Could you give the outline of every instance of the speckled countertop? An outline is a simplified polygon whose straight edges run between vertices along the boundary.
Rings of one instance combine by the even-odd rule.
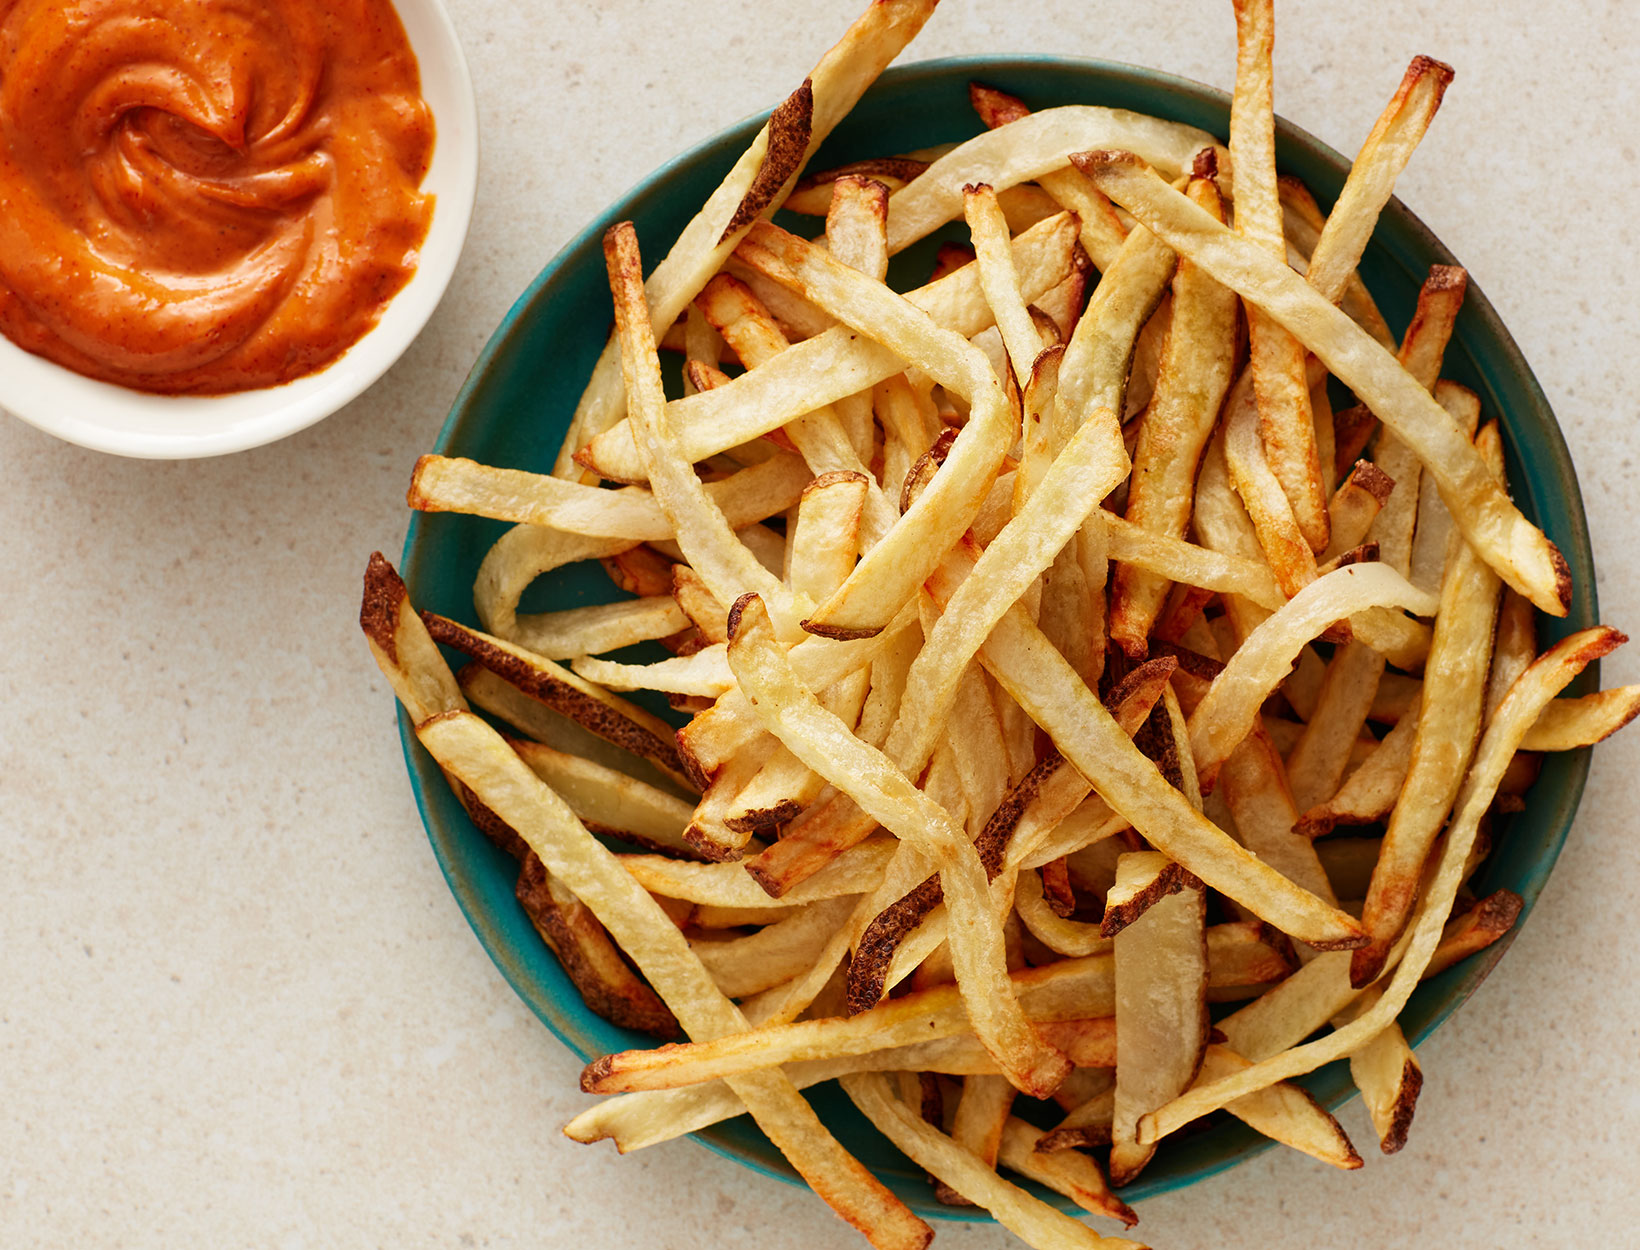
[[[858,0],[803,3],[450,0],[477,80],[485,150],[477,213],[463,265],[431,326],[387,379],[336,417],[277,446],[204,463],[137,463],[77,450],[8,418],[0,426],[0,1091],[0,1244],[7,1247],[702,1246],[767,1250],[856,1243],[819,1202],[682,1141],[628,1158],[571,1144],[557,1130],[579,1105],[578,1064],[515,999],[472,937],[431,858],[404,775],[390,698],[356,631],[357,584],[367,553],[402,544],[405,484],[489,332],[539,267],[605,204],[674,153],[785,94],[853,14]],[[1401,196],[1458,254],[1509,324],[1558,412],[1582,478],[1608,622],[1640,628],[1636,399],[1640,50],[1625,0],[1283,1],[1278,24],[1277,109],[1335,146],[1353,152],[1412,55],[1429,52],[1459,69],[1438,121],[1400,186]],[[1640,850],[1625,780],[1640,771],[1640,732],[1599,751],[1577,826],[1537,910],[1500,969],[1419,1054],[1428,1078],[1408,1149],[1345,1175],[1284,1151],[1143,1207],[1139,1232],[1157,1247],[1629,1246],[1640,1226],[1640,957],[1632,916]],[[1230,4],[1167,0],[1088,6],[946,0],[909,57],[1036,50],[1152,65],[1226,87],[1234,74]],[[997,1228],[942,1227],[949,1250],[1010,1245]],[[1608,683],[1640,680],[1640,659],[1621,653],[1605,665]],[[1345,1125],[1370,1142],[1359,1106]]]

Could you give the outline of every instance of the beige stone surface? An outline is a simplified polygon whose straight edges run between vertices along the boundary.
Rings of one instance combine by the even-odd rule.
[[[532,276],[601,207],[674,153],[785,94],[859,2],[451,0],[478,84],[485,156],[474,232],[448,298],[425,334],[384,381],[336,417],[277,446],[204,463],[142,464],[80,451],[6,418],[0,428],[0,1245],[11,1247],[581,1246],[782,1250],[859,1243],[816,1201],[682,1142],[628,1158],[570,1144],[557,1129],[581,1105],[576,1062],[517,1001],[473,939],[427,850],[402,767],[390,696],[356,633],[357,580],[369,551],[401,546],[406,482],[489,332]],[[1282,1],[1277,108],[1339,148],[1353,151],[1414,53],[1455,63],[1458,80],[1400,192],[1469,267],[1511,327],[1555,406],[1579,468],[1595,538],[1605,619],[1640,627],[1636,397],[1640,52],[1627,0]],[[1640,769],[1639,732],[1602,748],[1568,849],[1520,940],[1488,983],[1420,1052],[1428,1080],[1407,1151],[1346,1176],[1282,1152],[1143,1207],[1140,1231],[1156,1247],[1631,1246],[1640,1222],[1640,963],[1632,921],[1640,855],[1629,783]],[[1167,0],[1091,5],[945,0],[912,57],[1011,51],[1103,56],[1228,86],[1234,71],[1230,4]],[[1011,1244],[996,1228],[944,1226],[940,1245],[977,1249]],[[1621,653],[1606,665],[1608,682],[1640,680],[1640,661]],[[1355,1106],[1345,1125],[1371,1140]]]

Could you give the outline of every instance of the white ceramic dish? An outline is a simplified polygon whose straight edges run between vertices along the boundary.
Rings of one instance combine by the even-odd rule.
[[[356,398],[394,364],[426,324],[448,286],[467,236],[476,188],[478,145],[476,107],[470,73],[454,27],[441,0],[394,0],[419,65],[423,95],[433,113],[437,130],[433,161],[422,186],[437,197],[432,221],[416,272],[369,333],[326,369],[282,386],[219,396],[177,397],[148,394],[89,379],[22,350],[0,335],[0,408],[57,437],[91,449],[139,458],[178,459],[220,455],[270,443],[314,424]]]

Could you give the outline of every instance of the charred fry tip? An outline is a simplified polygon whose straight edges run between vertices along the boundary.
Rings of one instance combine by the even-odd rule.
[[[600,1085],[612,1076],[614,1055],[603,1055],[586,1065],[580,1077],[580,1086],[583,1092],[596,1094]]]
[[[1452,291],[1463,292],[1468,286],[1468,273],[1462,266],[1438,264],[1431,266],[1424,287],[1430,291]]]
[[[771,113],[767,128],[767,146],[761,166],[718,241],[721,245],[758,217],[773,201],[787,181],[800,167],[806,155],[813,128],[814,93],[811,79],[805,78],[801,85]]]
[[[881,633],[881,627],[855,627],[837,626],[811,619],[806,619],[800,622],[800,627],[809,633],[830,639],[842,641],[854,641],[874,637]]]
[[[856,483],[863,487],[869,486],[871,479],[867,474],[854,470],[832,470],[815,477],[801,491],[801,499],[808,499],[811,494],[828,487],[850,483]]]
[[[1426,54],[1417,54],[1411,61],[1404,77],[1405,83],[1409,85],[1415,83],[1428,75],[1433,75],[1442,93],[1455,77],[1455,69],[1450,65]]]
[[[752,601],[761,602],[756,592],[746,592],[737,598],[727,614],[726,627],[729,643],[735,642],[740,634],[743,615]]]
[[[1394,487],[1394,480],[1377,465],[1370,461],[1363,459],[1357,461],[1350,474],[1350,481],[1370,494],[1381,506],[1388,500]]]
[[[981,182],[966,183],[963,189],[965,199],[974,196],[981,196],[988,192],[992,192],[993,188],[989,183]]]
[[[365,571],[359,621],[362,631],[394,664],[398,661],[395,621],[400,607],[408,597],[407,589],[393,566],[378,550],[371,554]]]
[[[1423,1075],[1416,1059],[1409,1056],[1404,1065],[1397,1099],[1393,1111],[1390,1125],[1380,1140],[1381,1150],[1386,1155],[1398,1152],[1405,1146],[1415,1113],[1417,1101],[1423,1084]],[[1361,1162],[1357,1154],[1354,1166],[1360,1166]]]
[[[1217,146],[1210,146],[1203,149],[1196,154],[1192,163],[1192,174],[1193,178],[1213,180],[1218,177],[1219,167],[1219,158]]]

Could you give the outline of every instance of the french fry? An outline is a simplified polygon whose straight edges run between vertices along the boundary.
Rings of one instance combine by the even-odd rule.
[[[1573,633],[1539,658],[1514,685],[1483,735],[1462,788],[1438,867],[1410,928],[1403,956],[1378,1002],[1352,1022],[1325,1037],[1279,1052],[1238,1074],[1195,1089],[1140,1122],[1139,1142],[1159,1140],[1184,1124],[1243,1095],[1303,1073],[1357,1049],[1394,1020],[1422,976],[1439,943],[1477,831],[1498,784],[1525,733],[1545,705],[1586,666],[1626,641],[1623,635],[1605,626]],[[1322,967],[1318,958],[1308,968]]]
[[[1091,1158],[1074,1152],[1044,1153],[1042,1147],[1045,1132],[1011,1115],[1003,1126],[998,1157],[1003,1165],[1069,1198],[1086,1212],[1119,1220],[1128,1228],[1137,1223],[1138,1217],[1129,1206],[1111,1192],[1104,1176]]]
[[[1480,900],[1466,912],[1448,923],[1426,970],[1425,976],[1435,976],[1471,955],[1491,945],[1513,928],[1525,904],[1519,895],[1507,890],[1501,890]]]
[[[1068,1068],[1065,1060],[1035,1036],[1006,984],[1001,935],[991,908],[985,871],[971,845],[940,808],[928,801],[889,760],[857,740],[801,688],[776,643],[765,608],[755,597],[740,599],[730,617],[731,666],[767,725],[793,753],[897,835],[929,850],[939,868],[947,902],[961,920],[951,931],[952,955],[974,1019],[976,1031],[1016,1086],[1029,1092],[1050,1093]]]
[[[1110,1163],[1111,1182],[1118,1187],[1135,1178],[1154,1154],[1154,1146],[1140,1146],[1135,1138],[1138,1120],[1184,1091],[1195,1076],[1208,1040],[1208,955],[1205,937],[1205,891],[1195,882],[1159,898],[1136,919],[1122,927],[1114,939],[1117,1064]],[[1117,889],[1122,889],[1130,872],[1154,883],[1150,853],[1122,856],[1117,869]]]
[[[1189,519],[1197,467],[1230,383],[1235,348],[1236,298],[1187,260],[1178,264],[1172,283],[1172,317],[1159,364],[1157,383],[1139,431],[1125,516],[1128,522],[1142,529],[1183,539]],[[1167,580],[1116,557],[1110,609],[1110,636],[1132,656],[1141,656],[1166,594]],[[1210,212],[1222,216],[1216,184],[1209,178],[1195,177],[1187,193]]]
[[[1143,1250],[1138,1244],[1126,1239],[1100,1237],[1075,1220],[1006,1181],[981,1160],[932,1127],[893,1095],[888,1079],[880,1074],[862,1074],[843,1078],[844,1091],[872,1124],[910,1159],[976,1205],[986,1208],[998,1222],[1041,1250]]]
[[[1443,497],[1465,537],[1506,580],[1548,615],[1563,616],[1570,600],[1570,577],[1564,559],[1549,540],[1518,512],[1457,426],[1423,386],[1347,317],[1285,266],[1235,236],[1126,153],[1093,153],[1081,166],[1102,190],[1182,254],[1189,256],[1218,280],[1269,312],[1363,400],[1392,432],[1414,450],[1427,471],[1433,473]]]
[[[1248,306],[1251,381],[1257,398],[1258,429],[1270,470],[1284,494],[1297,531],[1313,553],[1328,547],[1329,524],[1303,348],[1284,327],[1255,305]],[[1274,33],[1274,0],[1236,0],[1237,68],[1230,118],[1230,152],[1236,176],[1235,230],[1242,238],[1285,261],[1286,245],[1275,169],[1272,52]],[[1268,553],[1276,539],[1249,504]],[[1234,429],[1229,437],[1233,472],[1238,462]],[[1282,567],[1271,555],[1279,576]]]
[[[1303,813],[1295,829],[1305,837],[1318,838],[1330,833],[1338,824],[1361,825],[1377,823],[1391,814],[1405,785],[1419,718],[1415,714],[1403,717],[1380,742],[1376,750],[1344,782],[1332,797]]]
[[[743,231],[760,213],[778,208],[807,159],[899,51],[916,35],[933,11],[937,0],[889,0],[869,5],[834,47],[826,52],[797,92],[777,110],[696,216],[692,219],[644,286],[652,327],[667,328],[728,257]],[[577,405],[568,436],[554,471],[555,476],[573,478],[572,453],[590,438],[610,428],[623,416],[624,399],[618,347],[611,336]]]
[[[1363,923],[1374,940],[1352,959],[1352,982],[1362,987],[1378,976],[1391,945],[1410,913],[1425,861],[1456,798],[1481,726],[1501,582],[1468,544],[1455,536],[1449,546],[1435,633],[1406,781],[1392,814],[1363,912]],[[1476,442],[1490,447],[1501,471],[1501,444],[1495,443],[1496,426],[1490,440],[1483,434]]]
[[[892,350],[840,325],[781,352],[779,359],[737,377],[732,383],[670,404],[667,413],[680,434],[682,454],[693,463],[759,437],[822,406],[859,392],[904,371],[906,361]],[[1013,241],[1014,258],[1023,294],[1033,300],[1063,281],[1072,271],[1077,222],[1069,213],[1040,223]],[[903,297],[937,325],[967,338],[992,323],[978,278],[977,266],[966,266]],[[643,482],[647,474],[629,422],[621,421],[587,443],[577,454],[579,462],[611,481]]]
[[[1640,685],[1608,689],[1577,698],[1558,699],[1547,706],[1526,735],[1522,744],[1522,751],[1548,752],[1572,750],[1593,745],[1603,740],[1632,721],[1640,711]]]

